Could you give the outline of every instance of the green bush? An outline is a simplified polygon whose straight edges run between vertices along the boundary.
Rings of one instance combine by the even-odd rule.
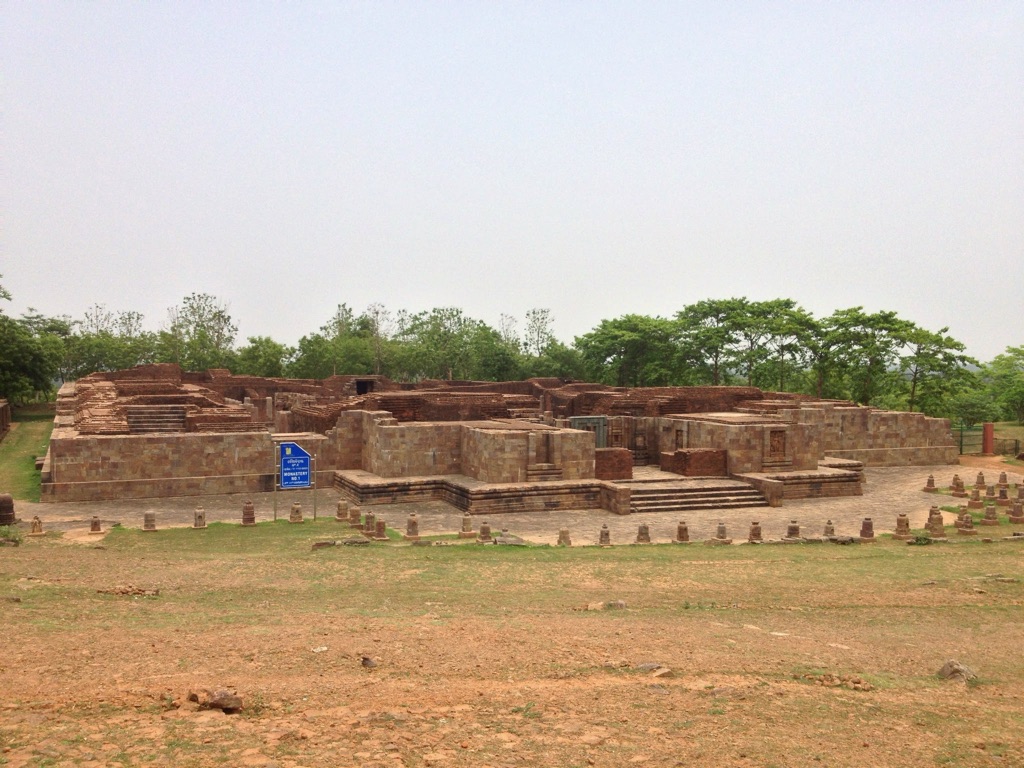
[[[23,540],[23,533],[17,527],[11,526],[0,526],[0,542],[8,543],[9,542],[17,546],[21,544]]]

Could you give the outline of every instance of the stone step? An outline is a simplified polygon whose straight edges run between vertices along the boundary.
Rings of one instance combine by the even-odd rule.
[[[689,499],[684,501],[669,502],[654,504],[631,504],[631,508],[638,513],[680,512],[690,510],[702,510],[725,509],[755,507],[768,507],[768,503],[763,497],[755,498],[744,497],[740,498]]]
[[[155,405],[139,406],[126,406],[125,414],[128,427],[130,433],[172,433],[185,431],[185,407],[176,405]]]
[[[647,500],[651,501],[672,500],[683,500],[693,498],[711,498],[746,497],[750,496],[761,497],[762,493],[752,488],[744,488],[733,487],[729,488],[694,489],[676,492],[668,491],[658,491],[632,490],[631,495],[632,500]]]
[[[630,498],[631,509],[640,512],[680,512],[688,510],[703,510],[769,506],[763,494],[754,488],[733,485],[729,486],[686,488],[636,488],[632,490]]]
[[[527,466],[526,474],[528,482],[541,482],[563,480],[563,470],[552,464],[536,464]]]

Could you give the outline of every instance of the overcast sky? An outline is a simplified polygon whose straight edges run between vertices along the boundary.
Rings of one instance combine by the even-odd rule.
[[[704,297],[792,298],[819,317],[849,306],[891,310],[934,331],[945,326],[983,361],[1024,340],[1024,5],[1020,2],[445,2],[288,3],[3,3],[0,30],[0,249],[2,284],[15,296],[4,311],[81,315],[93,304],[142,312],[154,331],[187,293],[206,292],[227,301],[240,336],[267,335],[289,344],[323,324],[341,301],[359,311],[373,302],[414,311],[452,305],[497,327],[501,313],[518,316],[535,307],[551,308],[557,336],[568,342],[606,318],[635,313],[667,316]]]

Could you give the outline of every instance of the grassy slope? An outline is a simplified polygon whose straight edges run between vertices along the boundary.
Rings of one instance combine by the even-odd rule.
[[[12,494],[16,500],[40,501],[40,472],[36,470],[34,464],[36,456],[44,456],[53,426],[53,415],[52,405],[15,410],[12,429],[0,444],[0,491]]]

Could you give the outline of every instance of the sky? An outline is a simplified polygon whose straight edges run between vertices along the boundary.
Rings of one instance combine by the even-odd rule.
[[[555,334],[566,343],[608,319],[631,313],[669,317],[684,306],[708,298],[793,299],[820,318],[846,306],[891,311],[932,331],[945,327],[982,361],[1024,340],[1024,3],[1019,2],[301,2],[3,3],[0,51],[0,282],[14,297],[3,310],[80,317],[93,305],[142,312],[151,331],[190,293],[209,293],[226,303],[243,340],[262,334],[290,344],[324,324],[341,302],[359,312],[372,303],[413,312],[451,305],[496,327],[503,313],[520,319],[532,308],[551,309]]]

